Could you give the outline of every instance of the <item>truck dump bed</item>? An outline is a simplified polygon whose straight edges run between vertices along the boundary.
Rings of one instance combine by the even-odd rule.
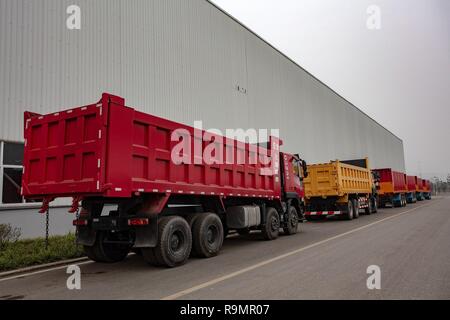
[[[410,192],[415,192],[416,190],[416,177],[414,176],[408,176],[406,177],[407,181],[407,190]]]
[[[255,159],[267,157],[267,149],[262,153],[253,150],[248,143],[238,143],[234,140],[228,139],[217,148],[224,155],[234,155],[233,161],[217,164],[207,164],[202,156],[209,144],[214,142],[200,142],[200,160],[194,158],[194,128],[140,112],[125,106],[125,99],[104,93],[102,98],[98,103],[46,115],[41,115],[25,112],[25,147],[24,156],[23,195],[28,198],[46,198],[86,196],[129,197],[138,192],[147,193],[166,193],[276,198],[280,197],[281,189],[279,173],[273,175],[261,174],[261,169],[272,165],[259,162],[250,165],[249,156],[253,155]],[[192,151],[183,150],[188,154],[188,163],[174,163],[171,158],[172,152],[178,141],[172,141],[172,133],[179,128],[192,137],[188,145]],[[240,158],[245,159],[244,163],[236,161]]]
[[[306,198],[321,197],[332,197],[334,196],[341,197],[347,194],[369,194],[372,190],[372,176],[366,160],[366,166],[364,167],[345,163],[338,161],[333,161],[329,163],[308,165],[308,177],[304,179],[305,194]]]
[[[422,192],[423,190],[423,180],[420,178],[416,176],[415,178],[416,180],[416,192]]]
[[[423,185],[422,190],[425,192],[430,192],[431,190],[431,184],[429,180],[422,180]]]
[[[380,195],[386,194],[401,193],[405,193],[408,189],[407,185],[406,174],[400,172],[394,171],[388,167],[383,169],[376,169],[372,170],[379,174],[380,178],[379,190],[378,191]]]

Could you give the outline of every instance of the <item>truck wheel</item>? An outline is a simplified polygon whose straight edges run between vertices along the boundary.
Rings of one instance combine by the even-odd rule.
[[[111,235],[108,231],[98,231],[96,236],[96,240],[93,246],[84,246],[84,251],[88,258],[94,261],[98,262],[107,263],[111,263],[118,262],[124,260],[130,251],[132,245],[126,244],[107,243]]]
[[[189,257],[192,247],[192,234],[189,225],[186,220],[178,216],[168,216],[161,218],[158,224],[158,241],[157,245],[153,250],[157,263],[163,266],[174,267],[184,264]],[[149,262],[152,263],[152,258],[150,257]],[[144,252],[148,250],[143,250],[144,256],[146,256]]]
[[[393,207],[401,207],[402,205],[401,201],[401,197],[400,196],[400,200],[396,201],[398,200],[393,200],[392,196],[391,198],[391,202]]]
[[[285,234],[290,235],[296,234],[298,229],[298,220],[299,220],[297,211],[295,207],[293,206],[289,206],[289,210],[287,216],[286,226],[283,229]]]
[[[345,211],[344,218],[347,220],[352,220],[353,218],[353,204],[351,200],[349,200],[347,204],[347,207],[343,210]]]
[[[188,223],[191,229],[192,230],[193,230],[193,226],[195,222],[202,213],[192,213],[194,214],[190,214],[186,216],[186,220]]]
[[[374,196],[372,199],[371,197],[370,204],[370,209],[371,213],[377,213],[378,211],[378,207],[377,200]]]
[[[279,235],[280,223],[280,218],[278,213],[276,209],[271,207],[267,208],[266,218],[266,222],[262,229],[262,234],[265,240],[272,240],[276,239]]]
[[[353,208],[353,215],[354,219],[360,218],[359,217],[359,201],[358,199],[354,199],[352,200]]]
[[[218,215],[214,213],[207,213],[205,214],[200,214],[196,220],[194,224],[192,232],[193,246],[193,252],[196,256],[201,257],[207,258],[215,256],[218,254],[222,246],[224,237],[223,225]]]
[[[370,198],[369,199],[367,202],[367,207],[364,208],[364,214],[366,215],[370,215],[372,213],[372,209],[371,206],[372,206]]]

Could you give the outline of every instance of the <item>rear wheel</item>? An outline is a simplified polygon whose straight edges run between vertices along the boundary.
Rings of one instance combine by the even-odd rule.
[[[111,263],[118,262],[124,260],[130,251],[131,247],[131,244],[125,243],[113,243],[113,241],[120,241],[120,234],[114,234],[110,232],[106,231],[98,231],[97,233],[95,242],[93,246],[84,246],[84,251],[88,258],[94,261],[98,262],[107,263]]]
[[[195,222],[193,226],[192,234],[193,242],[193,252],[196,256],[208,258],[214,256],[218,254],[222,246],[224,237],[224,232],[222,223],[218,215],[214,213],[208,213],[204,214],[200,214],[198,218]]]
[[[175,267],[184,264],[189,257],[192,247],[192,235],[189,225],[186,220],[178,216],[169,216],[165,217],[162,217],[158,223],[158,240],[156,248],[148,248],[142,249],[144,259],[151,264],[169,267]]]
[[[288,235],[292,235],[297,233],[298,227],[298,220],[299,220],[297,211],[295,207],[293,206],[289,206],[289,209],[287,214],[287,218],[286,225],[283,229],[284,233]]]
[[[345,211],[344,218],[347,220],[352,220],[353,218],[353,204],[351,200],[349,200],[345,209],[343,210]]]
[[[370,215],[372,212],[371,207],[372,203],[371,205],[371,200],[369,197],[368,199],[366,198],[367,199],[366,202],[366,207],[364,209],[364,214],[366,215]]]
[[[394,208],[395,207],[401,207],[402,205],[402,201],[400,196],[400,200],[395,200],[392,198],[391,202]]]
[[[377,213],[378,211],[378,202],[376,197],[372,197],[370,200],[370,209],[371,213]]]
[[[272,240],[276,239],[279,235],[280,224],[280,220],[279,215],[276,209],[271,207],[267,208],[266,218],[266,222],[262,229],[262,234],[265,240]]]
[[[359,201],[358,199],[354,199],[352,200],[353,208],[353,215],[354,219],[360,218],[359,217]]]

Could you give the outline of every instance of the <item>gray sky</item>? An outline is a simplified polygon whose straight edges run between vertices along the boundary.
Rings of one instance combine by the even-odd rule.
[[[211,0],[216,4],[235,17],[343,96],[402,139],[405,147],[406,168],[410,174],[421,174],[426,177],[437,175],[444,178],[450,171],[450,0],[387,0],[383,1],[349,0]],[[370,15],[365,11],[371,5],[377,5],[381,12],[381,30],[368,30],[366,22]]]

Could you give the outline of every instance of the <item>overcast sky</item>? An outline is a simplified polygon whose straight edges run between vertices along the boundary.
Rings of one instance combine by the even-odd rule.
[[[387,0],[383,1],[347,0],[211,0],[216,4],[235,17],[377,121],[402,139],[404,143],[406,166],[409,174],[421,174],[426,177],[438,176],[445,177],[450,171],[450,0]],[[368,29],[367,20],[374,17],[366,12],[370,5],[376,5],[380,10],[380,29]],[[372,18],[370,26],[375,26]]]

